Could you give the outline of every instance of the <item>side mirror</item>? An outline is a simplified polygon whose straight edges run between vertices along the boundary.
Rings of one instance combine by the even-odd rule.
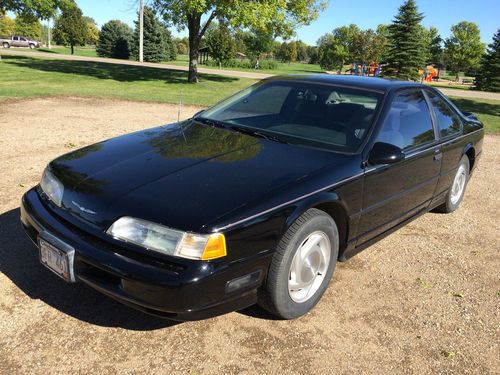
[[[404,159],[405,155],[402,151],[402,149],[394,145],[382,142],[376,142],[370,152],[369,159],[369,163],[373,165],[385,164],[389,164],[396,163]]]

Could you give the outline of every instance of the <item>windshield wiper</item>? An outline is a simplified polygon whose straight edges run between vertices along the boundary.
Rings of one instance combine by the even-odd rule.
[[[230,123],[212,119],[200,117],[195,119],[196,121],[212,126],[223,128],[249,135],[255,136],[266,139],[272,141],[281,143],[288,144],[288,142],[280,138],[266,132],[262,132],[258,130]]]

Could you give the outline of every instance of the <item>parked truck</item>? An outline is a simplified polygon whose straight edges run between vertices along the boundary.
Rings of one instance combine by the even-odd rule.
[[[31,49],[40,48],[42,45],[42,43],[38,41],[28,37],[22,36],[11,36],[13,37],[2,39],[0,37],[0,45],[4,46],[2,48],[19,47],[28,47]]]

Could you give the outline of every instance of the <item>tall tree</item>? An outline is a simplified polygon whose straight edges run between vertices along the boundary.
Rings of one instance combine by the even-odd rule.
[[[396,77],[400,79],[411,80],[418,80],[418,69],[424,65],[425,42],[422,38],[421,23],[423,16],[418,10],[415,0],[406,0],[399,8],[398,12],[389,28],[389,41],[390,45],[387,56],[387,61],[388,65],[385,71],[385,75]]]
[[[126,24],[118,20],[111,20],[104,24],[101,29],[99,36],[99,40],[96,49],[97,55],[101,57],[108,57],[122,59],[128,59],[130,56],[130,46],[132,38],[132,29]]]
[[[189,69],[188,82],[198,82],[197,71],[197,62],[200,42],[212,21],[217,18],[222,19],[233,27],[253,28],[260,31],[267,31],[276,36],[280,35],[286,37],[291,36],[293,29],[299,25],[307,24],[317,17],[318,12],[326,6],[322,0],[268,0],[264,1],[232,0],[154,0],[153,3],[167,21],[181,29],[188,28],[189,34]],[[207,20],[202,24],[202,18]]]
[[[212,27],[210,27],[205,36],[207,45],[211,56],[218,64],[222,65],[231,59],[235,57],[236,49],[235,43],[234,39],[227,26],[223,22],[218,24],[212,24]]]
[[[170,60],[173,53],[172,52],[173,45],[170,33],[160,21],[151,7],[145,6],[144,9],[144,15],[143,54],[143,59],[147,62],[154,62],[158,63],[164,61]],[[139,41],[140,37],[139,32],[139,20],[136,20],[131,51],[134,59],[139,60]]]
[[[40,41],[42,34],[42,26],[39,20],[35,16],[27,14],[17,14],[15,21],[15,34],[24,36],[32,38]]]
[[[246,53],[249,58],[254,61],[259,58],[264,54],[273,52],[274,43],[274,39],[271,33],[262,31],[255,30],[247,31],[243,31],[239,30],[236,33],[237,52],[241,52]],[[241,40],[242,45],[237,41]],[[243,45],[244,50],[240,49]]]
[[[485,45],[481,41],[479,28],[474,22],[463,21],[451,27],[452,34],[445,42],[445,59],[447,64],[456,75],[458,81],[460,71],[469,70],[474,70],[478,68],[482,56],[485,50]]]
[[[15,32],[16,26],[16,21],[7,16],[4,16],[2,20],[2,18],[0,18],[0,37],[8,37],[12,36]]]
[[[478,89],[487,91],[500,92],[500,29],[498,29],[491,44],[489,44],[487,52],[481,60],[481,66],[476,78]]]
[[[72,56],[74,53],[74,47],[78,45],[84,45],[87,35],[87,25],[83,17],[82,11],[74,4],[64,9],[60,17],[57,18],[54,24],[54,41],[59,44],[70,46]]]
[[[92,17],[84,16],[83,18],[86,23],[87,27],[87,34],[85,42],[85,44],[89,45],[93,45],[96,46],[98,42],[99,38],[99,30],[95,21]]]
[[[335,37],[332,33],[328,33],[319,38],[318,43],[318,49],[317,51],[318,55],[318,60],[320,67],[326,70],[336,70],[340,73],[345,63],[349,57],[350,53],[346,46],[341,43],[339,39]]]
[[[441,37],[437,28],[435,27],[430,27],[428,33],[428,46],[429,58],[427,62],[440,65],[443,63],[443,50],[442,45],[443,41]]]
[[[380,62],[385,52],[386,44],[386,40],[383,36],[378,34],[373,29],[369,29],[355,35],[352,44],[352,50],[351,55],[354,61],[365,64],[368,64],[372,62]]]
[[[306,43],[301,40],[298,40],[296,44],[297,46],[297,61],[304,62],[308,60],[308,55],[307,50],[308,52],[308,47]]]
[[[278,52],[276,57],[280,60],[285,63],[289,63],[289,64],[297,59],[297,46],[295,41],[290,41],[292,42],[283,42],[278,50]]]

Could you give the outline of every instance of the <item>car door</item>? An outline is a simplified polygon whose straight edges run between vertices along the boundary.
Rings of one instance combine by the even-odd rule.
[[[23,37],[20,37],[19,46],[23,47],[27,47],[29,46],[29,42],[28,42],[27,38]]]
[[[436,191],[436,199],[445,194],[451,185],[453,179],[463,154],[463,146],[462,139],[459,138],[463,131],[463,124],[460,117],[444,98],[432,90],[426,89],[424,91],[428,99],[436,124],[441,142],[443,155],[441,169],[441,174]]]
[[[17,47],[21,46],[20,45],[19,37],[15,36],[12,39],[12,46]]]
[[[373,238],[421,211],[427,208],[433,196],[439,177],[442,156],[431,114],[428,104],[421,89],[406,89],[396,94],[383,120],[375,142],[383,142],[399,147],[404,153],[403,160],[391,164],[373,165],[367,164],[365,171],[365,184],[363,194],[363,207],[360,221],[358,245]]]

